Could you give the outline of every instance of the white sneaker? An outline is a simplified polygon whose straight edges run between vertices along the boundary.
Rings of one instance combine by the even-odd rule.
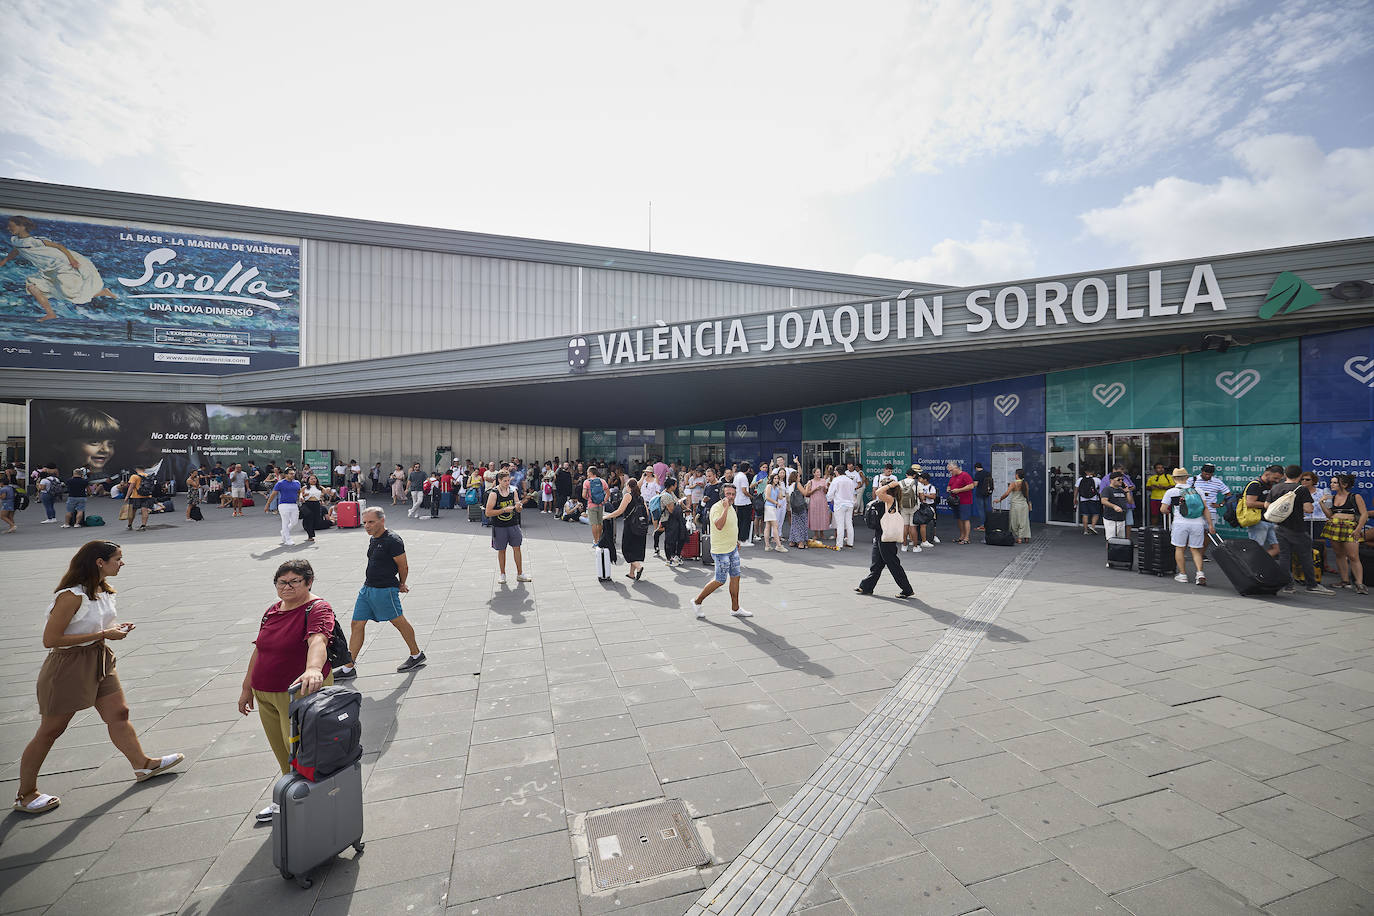
[[[937,537],[932,537],[932,542],[937,545],[941,543],[940,539]]]
[[[55,519],[45,519],[40,523],[43,524],[55,523],[58,521]]]
[[[765,552],[769,552],[773,550],[774,549],[771,545],[765,544],[764,547]]]
[[[260,811],[255,818],[258,823],[271,823],[275,814],[279,813],[279,805],[276,803],[272,803]]]
[[[739,542],[737,545],[738,548],[743,548],[747,547],[752,546],[751,542]]]
[[[692,602],[696,610],[696,619],[706,619],[706,613],[703,605],[697,602]]]
[[[1207,582],[1206,576],[1199,572],[1197,573],[1195,581],[1197,586],[1206,586]]]
[[[933,546],[929,541],[924,541],[917,545],[921,548],[929,548]]]
[[[521,574],[517,576],[517,582],[532,582],[532,576]]]
[[[910,549],[907,544],[903,543],[900,547],[900,552],[906,552]]]
[[[775,548],[777,553],[778,552],[784,553],[788,552],[788,548],[780,545]]]
[[[1175,575],[1174,580],[1178,582],[1186,583],[1189,581],[1186,573],[1180,572]]]
[[[65,523],[60,526],[60,528],[64,529],[68,529],[74,527]]]
[[[922,552],[922,548],[920,546],[916,546],[911,549],[911,553],[918,553]]]
[[[498,584],[503,584],[503,585],[507,583],[507,577],[503,574],[498,575]]]
[[[741,608],[731,612],[733,616],[741,618],[747,618],[755,616],[750,612]]]

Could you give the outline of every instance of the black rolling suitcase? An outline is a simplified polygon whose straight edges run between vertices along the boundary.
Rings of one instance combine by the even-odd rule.
[[[1210,557],[1227,577],[1241,596],[1263,595],[1273,595],[1290,582],[1290,578],[1262,546],[1248,538],[1241,540],[1224,540],[1211,534],[1209,538],[1214,548]]]
[[[997,546],[1014,546],[1015,540],[1010,530],[1010,510],[990,509],[987,513],[984,526],[984,541],[986,545]]]
[[[1140,556],[1137,569],[1139,573],[1158,576],[1174,575],[1177,571],[1175,553],[1171,542],[1169,529],[1165,526],[1139,528]]]
[[[1107,543],[1106,567],[1111,568],[1119,568],[1129,570],[1133,567],[1135,553],[1135,543],[1129,538],[1108,538]]]

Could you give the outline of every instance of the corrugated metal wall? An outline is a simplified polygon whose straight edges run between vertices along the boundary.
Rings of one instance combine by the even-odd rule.
[[[312,365],[450,349],[625,328],[661,320],[671,322],[816,305],[853,298],[845,293],[701,279],[619,270],[582,269],[582,328],[578,327],[578,267],[369,245],[311,241],[306,258],[307,288],[303,365]]]
[[[379,461],[389,470],[398,463],[408,466],[417,459],[426,469],[431,465],[436,446],[452,446],[457,458],[545,460],[568,453],[575,455],[579,452],[579,431],[573,428],[468,422],[305,411],[303,415],[304,447],[308,449],[333,449],[344,459],[355,458],[367,466]]]

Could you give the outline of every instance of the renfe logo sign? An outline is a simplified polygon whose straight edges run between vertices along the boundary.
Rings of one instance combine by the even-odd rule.
[[[869,343],[943,336],[944,328],[944,296],[914,297],[910,289],[894,299],[813,309],[808,316],[799,311],[768,315],[760,339],[750,340],[743,319],[724,319],[601,334],[596,335],[602,365],[663,361],[740,353],[803,350],[838,347],[851,354],[860,335]],[[1109,281],[1095,276],[1077,280],[1072,288],[1060,281],[1037,282],[1030,289],[1020,286],[972,290],[965,295],[964,308],[976,319],[964,325],[967,332],[974,335],[995,327],[1011,331],[1032,324],[1036,327],[1097,324],[1111,317],[1118,321],[1192,314],[1201,305],[1218,312],[1228,309],[1211,264],[1195,265],[1182,303],[1164,303],[1161,270],[1148,271],[1146,301],[1132,303],[1129,298],[1129,275],[1121,272]]]

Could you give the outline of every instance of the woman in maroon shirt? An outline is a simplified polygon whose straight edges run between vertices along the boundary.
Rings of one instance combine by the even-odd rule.
[[[299,683],[301,696],[312,694],[322,686],[333,685],[333,677],[327,662],[327,642],[334,629],[335,617],[331,606],[312,592],[314,573],[311,564],[304,560],[290,560],[281,564],[273,577],[279,600],[270,606],[263,617],[238,702],[239,713],[247,715],[256,707],[268,741],[284,775],[289,769],[290,718],[289,714],[290,688]],[[258,813],[258,822],[270,823],[276,807],[274,803]]]

